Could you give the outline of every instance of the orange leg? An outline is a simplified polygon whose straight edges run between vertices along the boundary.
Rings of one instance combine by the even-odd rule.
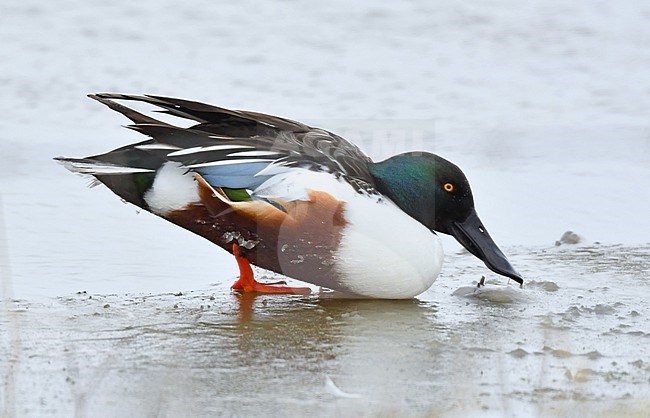
[[[244,257],[239,254],[239,245],[233,242],[233,253],[235,256],[240,272],[240,277],[230,288],[236,291],[241,292],[274,293],[272,294],[300,294],[305,295],[311,292],[310,288],[302,287],[294,287],[284,286],[285,282],[277,282],[268,284],[264,284],[256,281],[249,261]]]

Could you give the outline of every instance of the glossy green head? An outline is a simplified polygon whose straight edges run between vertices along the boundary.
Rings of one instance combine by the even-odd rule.
[[[390,198],[405,212],[423,224],[428,228],[446,234],[450,234],[450,223],[455,220],[465,220],[475,206],[469,183],[461,170],[454,164],[434,154],[422,152],[413,152],[397,155],[378,163],[374,163],[369,167],[380,192]]]
[[[521,276],[516,272],[491,238],[476,213],[471,188],[465,175],[456,165],[434,154],[423,152],[412,152],[397,155],[381,162],[369,164],[369,170],[375,181],[378,191],[388,197],[407,214],[431,230],[454,236],[467,250],[485,262],[491,270],[523,283]]]

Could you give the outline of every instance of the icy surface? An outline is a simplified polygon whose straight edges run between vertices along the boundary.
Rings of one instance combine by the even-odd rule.
[[[650,5],[643,1],[595,2],[425,2],[394,3],[333,1],[305,6],[295,2],[130,2],[8,0],[0,3],[0,296],[0,408],[6,416],[305,416],[647,416],[650,405],[650,220],[650,48]],[[123,203],[103,187],[91,189],[50,159],[57,155],[84,157],[143,139],[120,126],[128,121],[83,96],[100,91],[169,95],[279,115],[327,128],[352,140],[376,160],[414,148],[435,152],[460,165],[471,181],[478,210],[489,231],[527,281],[523,290],[494,275],[453,241],[445,238],[447,259],[439,281],[416,300],[399,302],[339,299],[334,296],[239,298],[227,290],[237,273],[235,263],[224,251],[162,220]],[[579,244],[554,244],[569,229],[580,237]],[[483,275],[486,286],[475,288]]]

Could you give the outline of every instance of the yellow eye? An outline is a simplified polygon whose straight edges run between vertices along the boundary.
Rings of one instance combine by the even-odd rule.
[[[454,189],[454,185],[450,183],[445,183],[443,187],[445,191],[450,192],[452,192]]]

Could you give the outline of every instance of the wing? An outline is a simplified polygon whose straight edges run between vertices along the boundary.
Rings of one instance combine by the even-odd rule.
[[[338,135],[291,120],[255,112],[232,110],[186,100],[157,96],[141,96],[117,94],[97,94],[90,97],[123,114],[134,123],[128,127],[153,138],[148,141],[118,149],[103,156],[114,155],[103,160],[117,165],[126,165],[124,157],[117,160],[118,154],[132,155],[134,149],[146,152],[158,163],[161,159],[180,163],[187,168],[199,172],[212,186],[237,188],[255,188],[272,176],[275,168],[298,167],[328,172],[351,184],[358,191],[374,191],[374,181],[367,167],[371,160],[357,147]],[[143,102],[158,108],[160,112],[198,122],[189,128],[182,128],[153,118],[121,104],[115,100]],[[152,168],[146,164],[143,168]]]

